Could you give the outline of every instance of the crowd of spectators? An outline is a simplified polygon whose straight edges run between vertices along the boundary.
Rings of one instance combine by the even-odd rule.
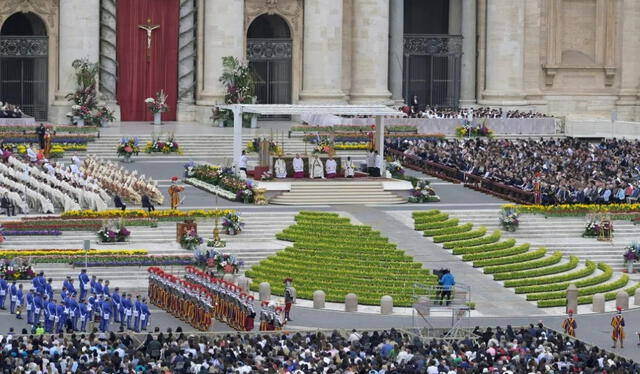
[[[233,334],[207,337],[188,335],[178,329],[161,333],[158,328],[141,342],[126,334],[102,333],[64,335],[27,335],[13,336],[13,332],[1,337],[0,370],[4,373],[236,373],[367,373],[371,374],[394,373],[460,374],[507,373],[513,374],[612,373],[638,373],[638,366],[633,362],[546,329],[541,323],[523,328],[474,329],[472,337],[451,342],[434,339],[422,339],[415,335],[393,329],[386,331],[340,333],[304,332],[271,335]]]
[[[529,118],[542,118],[551,117],[543,113],[537,112],[531,110],[505,110],[502,108],[480,107],[474,108],[449,108],[433,106],[429,106],[423,107],[416,103],[402,107],[402,111],[409,117],[416,118],[431,118],[462,119],[495,118],[514,118],[518,119]]]
[[[459,173],[459,179],[464,180],[465,173],[481,177],[526,191],[535,191],[542,204],[577,203],[619,203],[636,200],[640,191],[640,148],[638,142],[621,139],[610,139],[599,142],[590,142],[583,140],[570,138],[556,139],[505,139],[474,138],[462,139],[394,140],[387,143],[389,147],[420,158],[457,169]]]

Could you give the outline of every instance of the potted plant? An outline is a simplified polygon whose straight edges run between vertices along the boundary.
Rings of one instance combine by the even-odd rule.
[[[85,59],[79,59],[72,62],[72,66],[75,70],[76,80],[76,91],[68,94],[64,97],[72,103],[71,112],[66,115],[72,118],[73,123],[80,127],[85,126],[85,120],[91,120],[90,113],[97,107],[97,93],[96,91],[97,77],[100,68],[98,63],[92,63]]]
[[[624,262],[627,267],[626,272],[630,274],[633,273],[633,265],[639,258],[638,254],[640,250],[640,243],[634,241],[631,245],[625,248],[625,253],[623,254]]]
[[[517,212],[513,209],[509,208],[502,208],[500,216],[500,223],[503,228],[507,231],[511,232],[515,232],[519,226],[519,221]]]
[[[182,237],[180,241],[181,247],[188,250],[194,250],[198,248],[204,241],[202,237],[198,236],[195,230],[190,230],[189,232],[185,233]]]
[[[123,162],[128,163],[133,161],[131,159],[133,155],[138,155],[140,150],[138,145],[139,141],[137,137],[131,138],[125,138],[123,137],[120,143],[117,148],[117,155],[123,157]]]
[[[99,125],[101,127],[108,127],[110,123],[114,121],[115,117],[114,116],[114,111],[110,110],[107,106],[103,106],[99,108],[98,109],[95,115],[96,121]]]
[[[166,103],[167,96],[162,89],[161,91],[155,93],[155,97],[150,97],[145,99],[145,103],[148,109],[152,112],[154,116],[154,120],[153,125],[161,125],[161,113],[169,111],[169,107]]]
[[[250,66],[246,63],[240,62],[236,57],[230,56],[222,57],[224,70],[219,80],[226,87],[225,104],[252,104],[257,102],[257,96],[255,95],[256,87],[256,78]],[[247,113],[243,113],[242,117],[243,121],[243,127],[256,127],[257,123],[255,114]],[[226,122],[233,122],[233,116],[230,112],[225,110],[216,112],[214,108],[214,113],[213,120],[222,119]]]

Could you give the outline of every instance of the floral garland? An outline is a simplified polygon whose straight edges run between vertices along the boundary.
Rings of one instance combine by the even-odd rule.
[[[640,213],[640,204],[636,203],[632,204],[623,204],[616,203],[612,204],[571,204],[549,205],[523,205],[505,204],[503,207],[515,208],[518,213],[541,214],[551,216],[580,216],[592,213],[609,213],[613,214],[620,213]]]
[[[205,191],[222,197],[231,200],[236,200],[236,194],[232,192],[226,190],[220,187],[202,181],[196,178],[187,178],[182,180],[187,184],[193,185],[194,187],[199,188]]]
[[[154,138],[145,145],[144,152],[147,153],[161,153],[166,154],[173,153],[182,154],[182,151],[179,145],[175,140],[173,135],[170,135],[165,141],[161,141],[159,137],[158,138]]]
[[[233,200],[240,201],[246,203],[252,203],[254,198],[254,192],[251,183],[234,175],[232,169],[215,165],[203,164],[187,164],[185,172],[188,178],[196,179],[213,186],[212,188],[199,183],[193,185],[197,187],[202,187],[210,192],[218,191],[213,187],[217,187],[229,193],[219,193],[220,196]]]
[[[486,126],[486,120],[479,124],[474,125],[470,120],[464,120],[463,126],[456,127],[455,131],[457,137],[493,137],[494,132]]]
[[[167,220],[190,218],[209,218],[222,217],[228,214],[234,214],[237,212],[232,209],[225,209],[205,210],[201,209],[193,210],[157,210],[150,212],[140,209],[123,211],[119,209],[97,211],[87,210],[62,212],[60,218],[74,218],[78,219],[97,218],[154,218],[160,221]]]

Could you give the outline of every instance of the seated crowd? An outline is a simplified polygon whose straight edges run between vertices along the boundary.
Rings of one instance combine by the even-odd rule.
[[[78,157],[74,156],[70,165],[66,166],[61,162],[54,162],[43,158],[39,159],[35,155],[34,147],[30,146],[27,150],[27,158],[23,160],[5,150],[3,154],[3,163],[0,163],[0,190],[2,208],[10,215],[15,214],[16,207],[23,214],[33,211],[44,213],[53,213],[56,209],[66,211],[83,209],[100,210],[106,209],[110,198],[107,192],[99,186],[93,178],[86,178],[79,170],[80,161]]]
[[[513,118],[518,119],[541,118],[551,117],[546,114],[529,110],[505,110],[502,108],[478,107],[480,108],[442,108],[435,106],[430,106],[422,107],[417,104],[403,106],[402,111],[408,116],[414,118],[433,118],[456,119],[487,118]]]
[[[504,184],[525,191],[535,192],[541,204],[602,203],[621,203],[629,201],[635,201],[640,193],[640,150],[638,141],[611,139],[596,143],[571,138],[539,140],[531,139],[498,139],[475,138],[471,139],[452,139],[406,140],[388,141],[386,146],[412,156],[459,170],[459,180],[464,180],[466,175],[473,175]]]
[[[157,327],[141,345],[125,334],[101,333],[62,335],[15,335],[11,332],[1,338],[0,368],[1,372],[54,373],[78,372],[85,373],[285,373],[426,373],[467,374],[498,373],[502,374],[573,373],[637,373],[638,365],[633,362],[572,339],[568,339],[540,325],[517,329],[475,329],[474,337],[456,341],[426,340],[395,330],[366,332],[360,333],[354,330],[347,336],[339,333],[301,332],[288,334],[256,335],[195,336],[185,334],[179,327],[174,331],[169,327],[164,334]]]
[[[0,118],[22,118],[23,114],[23,113],[19,107],[5,102],[0,101]]]
[[[35,150],[34,145],[29,145],[24,158],[6,149],[2,151],[2,163],[0,163],[0,208],[8,215],[15,215],[17,211],[23,214],[31,212],[52,213],[56,211],[89,210],[101,211],[108,209],[113,196],[122,202],[121,197],[136,204],[147,198],[147,206],[153,205],[150,201],[162,204],[163,197],[157,186],[157,182],[143,176],[138,176],[136,171],[127,171],[112,163],[90,157],[82,161],[77,155],[73,156],[69,165],[42,157],[42,152]]]

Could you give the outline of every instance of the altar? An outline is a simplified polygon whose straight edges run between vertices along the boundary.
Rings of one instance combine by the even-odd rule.
[[[290,156],[283,156],[278,158],[284,159],[286,165],[287,173],[287,178],[293,178],[294,173],[293,168],[293,159],[296,157]],[[315,156],[301,156],[304,164],[304,174],[305,178],[309,178],[309,166],[310,160]],[[339,176],[343,176],[342,157],[333,157],[337,164],[336,175]],[[318,156],[323,165],[323,170],[326,177],[326,162],[329,158],[329,156],[325,154]],[[275,163],[278,157],[271,157],[271,168],[275,177]]]

